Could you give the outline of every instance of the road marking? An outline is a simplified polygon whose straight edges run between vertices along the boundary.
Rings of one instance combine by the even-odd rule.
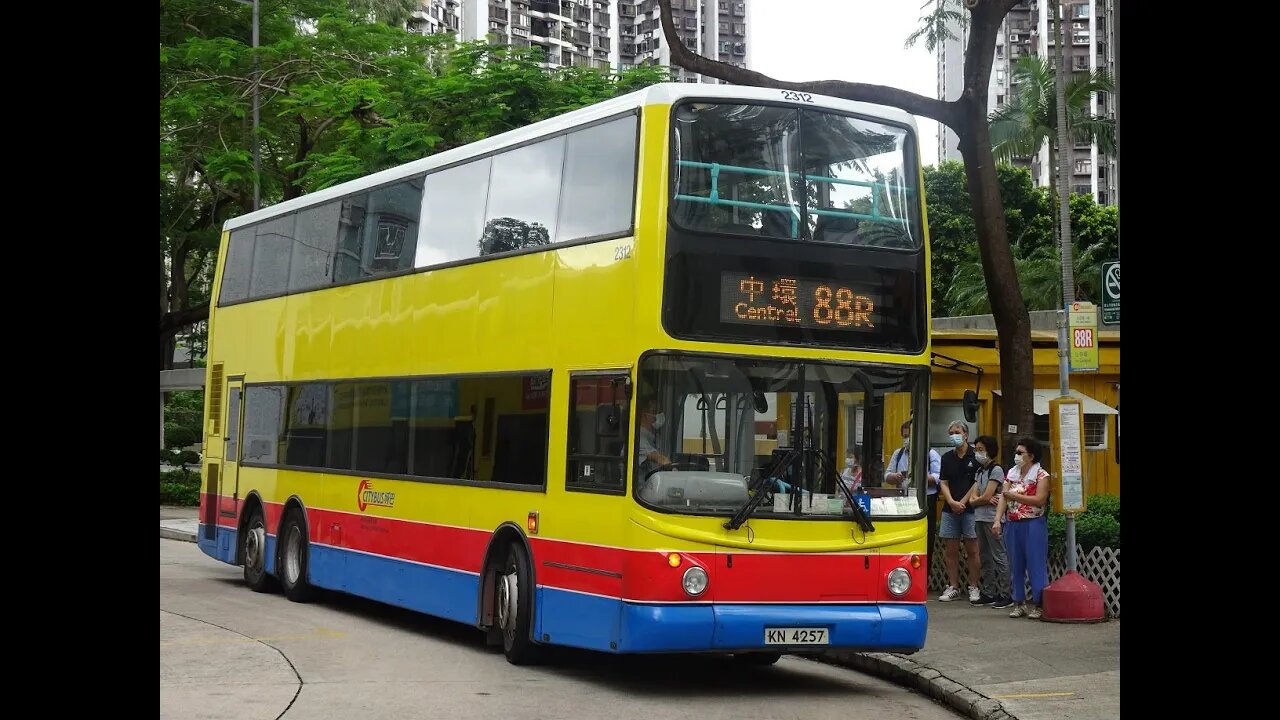
[[[1070,691],[1068,692],[1034,693],[1016,694],[992,695],[988,697],[996,699],[1010,699],[1033,698],[1060,697],[1071,696],[1075,693]]]
[[[319,628],[312,632],[304,634],[254,637],[239,636],[228,638],[202,638],[168,641],[161,641],[159,646],[201,645],[251,642],[270,642],[292,640],[338,639],[346,636],[345,632],[324,628]]]

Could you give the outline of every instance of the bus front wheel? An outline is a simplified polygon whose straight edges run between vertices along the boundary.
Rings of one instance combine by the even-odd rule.
[[[293,602],[309,602],[314,595],[314,589],[308,581],[309,545],[305,522],[300,511],[295,508],[288,512],[280,534],[280,555],[277,569],[285,596]]]
[[[527,553],[521,544],[512,544],[509,548],[505,562],[497,577],[495,605],[498,626],[501,630],[504,652],[509,662],[516,665],[532,664],[537,662],[540,648],[532,641],[531,633],[533,586]]]

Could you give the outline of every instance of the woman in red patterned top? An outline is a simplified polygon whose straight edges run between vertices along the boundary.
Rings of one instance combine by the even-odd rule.
[[[1017,444],[1014,465],[1007,474],[1003,493],[997,507],[996,517],[991,532],[999,537],[1003,532],[1009,559],[1014,607],[1008,616],[1015,618],[1025,616],[1038,620],[1042,614],[1041,603],[1042,593],[1048,582],[1047,555],[1049,551],[1046,512],[1051,476],[1039,465],[1043,446],[1034,438],[1022,438]],[[1031,586],[1031,602],[1026,602],[1026,587],[1028,574]]]

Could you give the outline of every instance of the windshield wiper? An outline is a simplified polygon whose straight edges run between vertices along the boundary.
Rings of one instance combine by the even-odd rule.
[[[811,450],[816,454],[820,468],[835,476],[835,483],[843,492],[850,504],[855,521],[864,532],[873,532],[874,528],[869,515],[856,500],[850,488],[844,483],[843,478],[836,474],[833,466],[828,462],[825,456],[815,450]]]
[[[746,503],[724,524],[725,529],[736,530],[744,523],[759,505],[766,495],[765,489],[770,483],[784,482],[775,477],[775,473],[795,460],[799,452],[793,449],[782,455],[754,484],[754,493]],[[752,492],[753,488],[748,487],[749,492]]]
[[[796,484],[788,484],[777,476],[777,471],[791,464],[802,454],[814,457],[819,468],[819,472],[825,471],[834,476],[836,485],[842,490],[851,507],[854,520],[863,532],[874,532],[875,528],[868,514],[857,501],[851,490],[843,481],[823,454],[818,449],[792,449],[785,454],[758,480],[754,484],[754,495],[724,525],[725,529],[736,530],[747,520],[763,500],[766,494],[765,489],[771,483],[782,483],[801,495],[800,502],[803,502],[802,493],[811,492]]]

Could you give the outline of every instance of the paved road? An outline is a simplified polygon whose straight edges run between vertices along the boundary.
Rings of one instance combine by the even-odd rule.
[[[788,656],[770,668],[741,668],[713,657],[622,657],[572,650],[558,652],[548,666],[518,667],[508,664],[500,652],[486,648],[480,633],[469,627],[338,594],[327,594],[313,604],[294,604],[277,594],[255,594],[241,584],[241,569],[206,558],[192,543],[160,539],[160,715],[167,720],[198,718],[249,720],[328,718],[395,719],[406,718],[522,718],[607,718],[611,720],[682,718],[741,720],[787,717],[808,720],[888,716],[916,720],[938,720],[958,717],[943,706],[897,686],[845,669]]]

